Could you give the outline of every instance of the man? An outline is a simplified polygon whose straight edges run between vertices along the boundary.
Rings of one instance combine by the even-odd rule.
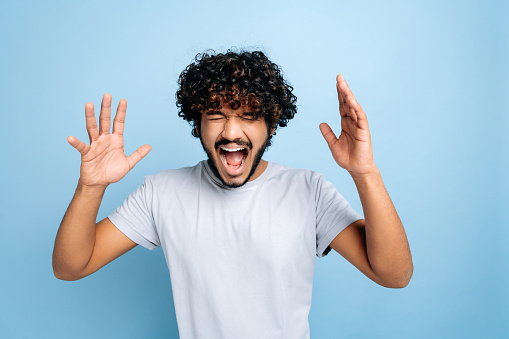
[[[336,78],[342,131],[338,139],[327,124],[321,124],[320,129],[338,165],[349,171],[357,187],[366,219],[356,213],[331,184],[316,172],[292,169],[263,160],[262,156],[277,128],[284,127],[296,112],[293,89],[283,78],[278,67],[261,52],[228,53],[222,54],[201,54],[180,76],[177,97],[178,114],[193,125],[193,136],[198,136],[209,159],[191,167],[165,171],[145,178],[144,184],[107,218],[96,223],[97,212],[106,187],[119,180],[150,151],[150,146],[144,145],[127,158],[124,153],[122,136],[126,111],[126,100],[120,100],[110,134],[111,95],[104,95],[97,129],[92,103],[85,104],[86,124],[90,139],[90,145],[69,136],[68,142],[81,153],[82,161],[78,187],[59,229],[55,243],[53,265],[56,278],[73,281],[87,276],[139,244],[150,249],[162,246],[170,272],[180,338],[309,338],[308,322],[315,258],[326,255],[331,247],[376,283],[388,287],[405,287],[412,276],[412,260],[404,229],[388,195],[373,159],[369,130],[366,116],[341,75]]]

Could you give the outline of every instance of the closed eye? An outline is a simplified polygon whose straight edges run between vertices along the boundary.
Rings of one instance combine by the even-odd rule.
[[[226,118],[224,114],[220,112],[207,112],[206,115],[208,120],[221,120]]]
[[[245,113],[241,115],[242,119],[247,120],[259,120],[259,117],[255,117],[254,113],[248,112]]]
[[[214,111],[216,112],[207,112],[206,114],[207,120],[212,121],[220,121],[228,118],[223,112],[219,111]],[[237,116],[241,119],[247,121],[256,121],[260,119],[260,117],[255,115],[255,113],[250,112],[246,112],[239,115]]]

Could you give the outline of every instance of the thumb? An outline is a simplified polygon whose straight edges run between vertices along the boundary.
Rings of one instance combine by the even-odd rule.
[[[333,144],[338,140],[336,136],[329,125],[326,123],[321,123],[319,127],[321,132],[329,147],[330,148],[332,148]]]
[[[77,150],[83,155],[87,154],[90,148],[90,146],[79,140],[73,136],[69,136],[67,139],[68,143]]]
[[[147,144],[144,145],[140,147],[128,157],[128,160],[130,169],[131,169],[142,159],[151,151],[151,146]]]

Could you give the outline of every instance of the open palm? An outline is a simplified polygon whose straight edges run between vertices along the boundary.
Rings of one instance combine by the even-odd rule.
[[[139,148],[130,156],[126,156],[124,152],[124,147],[123,134],[127,103],[123,98],[119,103],[113,124],[113,130],[110,134],[111,118],[111,95],[105,94],[102,101],[98,128],[95,117],[93,104],[89,102],[85,106],[86,126],[90,141],[90,146],[83,142],[72,136],[68,137],[68,142],[81,153],[82,161],[80,171],[80,180],[84,186],[105,186],[118,181],[124,177],[142,158],[146,156],[151,149],[149,145],[144,145]]]
[[[329,147],[334,158],[338,165],[347,170],[352,174],[367,174],[375,168],[372,149],[371,140],[367,118],[362,108],[358,103],[342,75],[338,75],[336,84],[338,95],[340,115],[341,117],[341,133],[338,139],[327,122],[320,124],[320,129]]]

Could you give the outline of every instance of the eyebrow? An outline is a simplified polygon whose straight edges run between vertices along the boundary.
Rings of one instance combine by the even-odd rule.
[[[225,113],[224,113],[220,111],[213,111],[209,112],[204,113],[208,116],[218,115],[222,115],[225,116]],[[243,116],[254,116],[255,114],[255,112],[247,111],[249,112],[245,112],[239,115]]]

